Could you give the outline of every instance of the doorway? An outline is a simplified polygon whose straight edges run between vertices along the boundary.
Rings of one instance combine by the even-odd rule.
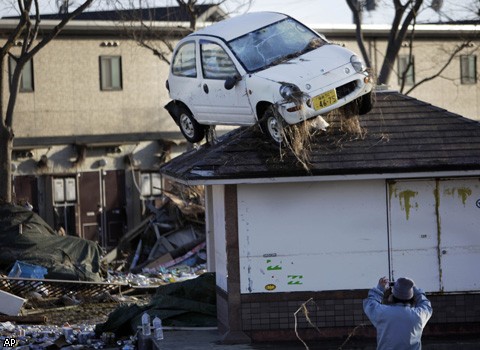
[[[127,222],[125,206],[126,206],[125,189],[125,177],[124,172],[119,170],[109,171],[98,171],[81,173],[78,177],[79,197],[79,213],[81,225],[81,237],[98,242],[103,248],[108,249],[116,246],[119,240],[125,232]]]

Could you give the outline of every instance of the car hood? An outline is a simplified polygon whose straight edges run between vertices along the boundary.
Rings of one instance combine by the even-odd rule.
[[[350,63],[350,57],[355,54],[347,49],[334,44],[327,44],[323,46],[307,53],[294,59],[286,61],[253,74],[257,77],[280,82],[287,82],[297,84],[306,83],[337,68]]]

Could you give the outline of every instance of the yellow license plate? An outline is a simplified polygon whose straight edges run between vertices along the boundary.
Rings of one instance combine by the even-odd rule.
[[[334,89],[326,92],[322,94],[316,96],[312,98],[313,106],[314,109],[317,110],[325,108],[337,102],[337,97],[336,90]]]

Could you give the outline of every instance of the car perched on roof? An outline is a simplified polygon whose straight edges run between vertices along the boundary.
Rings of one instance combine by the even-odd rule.
[[[283,141],[283,128],[318,116],[324,129],[328,125],[320,115],[351,103],[359,114],[366,114],[372,107],[372,80],[362,61],[354,52],[330,42],[323,36],[287,15],[273,12],[254,12],[224,20],[192,33],[178,42],[173,55],[167,85],[171,101],[165,106],[187,140],[193,143],[201,141],[205,136],[207,127],[211,125],[235,125],[246,126],[260,123],[261,128],[276,144]]]

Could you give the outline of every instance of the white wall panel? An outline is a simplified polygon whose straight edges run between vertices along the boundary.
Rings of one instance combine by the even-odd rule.
[[[480,291],[480,182],[478,178],[465,178],[463,179],[452,179],[408,180],[389,183],[389,196],[391,231],[391,261],[392,273],[394,277],[408,276],[415,280],[417,285],[430,292]]]
[[[439,186],[440,240],[440,251],[443,287],[445,291],[480,291],[480,179],[450,179],[439,182]]]
[[[384,180],[350,181],[284,184],[238,185],[239,226],[239,245],[242,293],[256,293],[273,291],[312,291],[369,288],[376,283],[379,277],[388,274],[386,192]]]
[[[213,202],[212,209],[214,210],[213,219],[215,246],[215,262],[216,282],[217,286],[221,288],[225,291],[227,291],[227,266],[226,243],[225,218],[224,186],[220,185],[212,186],[212,192]]]
[[[440,275],[439,268],[437,226],[435,200],[435,180],[414,180],[412,181],[389,182],[390,229],[391,235],[392,276],[395,280],[400,277],[410,277],[422,288],[427,291],[438,291],[440,287]]]

